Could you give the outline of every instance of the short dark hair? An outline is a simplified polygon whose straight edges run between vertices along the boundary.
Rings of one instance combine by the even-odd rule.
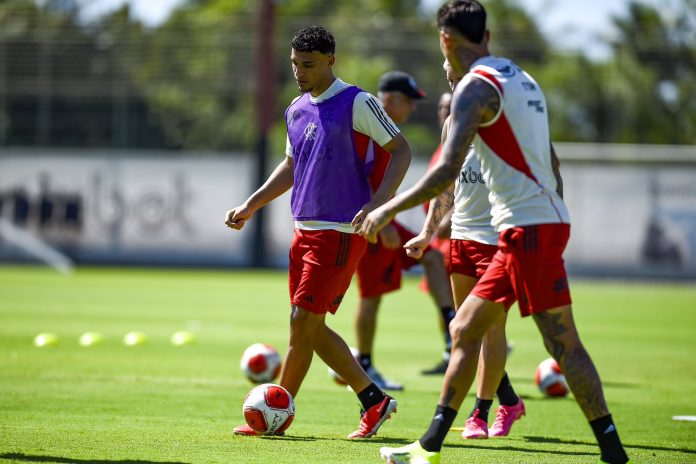
[[[473,43],[479,44],[483,39],[486,29],[486,9],[476,0],[450,0],[439,8],[437,14],[437,25],[439,29],[448,28],[453,28],[461,34],[468,40]]]
[[[314,51],[318,51],[323,54],[335,54],[335,40],[332,34],[327,30],[320,26],[313,25],[304,28],[296,33],[291,42],[291,47],[298,52],[309,53]]]

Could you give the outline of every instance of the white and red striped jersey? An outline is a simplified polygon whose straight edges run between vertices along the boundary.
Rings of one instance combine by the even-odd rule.
[[[475,61],[463,80],[480,79],[488,83],[499,93],[501,104],[498,114],[488,123],[480,126],[473,143],[474,149],[480,160],[484,180],[490,192],[489,199],[491,204],[492,224],[498,232],[511,227],[551,223],[570,223],[569,215],[564,202],[556,192],[557,184],[551,164],[549,128],[546,101],[542,90],[532,77],[508,59],[488,55]]]

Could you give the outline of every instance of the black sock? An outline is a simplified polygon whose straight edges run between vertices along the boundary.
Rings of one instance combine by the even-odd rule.
[[[601,455],[601,460],[607,463],[614,464],[624,464],[629,460],[623,447],[612,419],[611,414],[601,417],[589,422],[600,447]]]
[[[430,426],[426,432],[419,440],[420,444],[426,451],[435,452],[439,452],[441,448],[446,436],[456,417],[457,411],[448,407],[438,405]]]
[[[477,417],[487,423],[488,423],[488,417],[490,409],[492,405],[493,400],[488,400],[482,399],[477,397],[474,407],[470,413],[469,417],[473,417],[477,409],[479,411]]]
[[[362,367],[365,371],[371,367],[372,363],[371,357],[371,353],[365,354],[360,353],[359,358],[359,362]]]
[[[444,306],[440,308],[440,309],[444,324],[444,332],[445,344],[448,351],[451,349],[452,344],[451,337],[449,333],[449,323],[453,320],[455,316],[455,312],[453,306]]]
[[[506,372],[505,372],[496,392],[497,397],[500,404],[506,406],[514,406],[518,404],[519,398],[515,392],[511,384],[508,376]]]
[[[360,392],[357,395],[361,403],[363,410],[366,410],[382,401],[385,397],[385,395],[373,382],[370,385]]]

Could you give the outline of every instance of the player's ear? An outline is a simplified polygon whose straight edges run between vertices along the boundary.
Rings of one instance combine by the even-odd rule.
[[[333,66],[335,63],[335,55],[331,54],[330,56],[329,54],[328,62],[330,66]]]
[[[450,34],[443,29],[440,29],[439,33],[440,37],[440,41],[443,46],[445,49],[449,49],[451,46],[452,38],[451,34]]]

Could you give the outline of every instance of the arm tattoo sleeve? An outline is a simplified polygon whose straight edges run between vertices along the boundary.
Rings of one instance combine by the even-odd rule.
[[[454,202],[454,185],[452,184],[447,190],[436,197],[430,202],[430,205],[424,226],[423,231],[429,239],[433,236],[443,219],[452,207]]]

